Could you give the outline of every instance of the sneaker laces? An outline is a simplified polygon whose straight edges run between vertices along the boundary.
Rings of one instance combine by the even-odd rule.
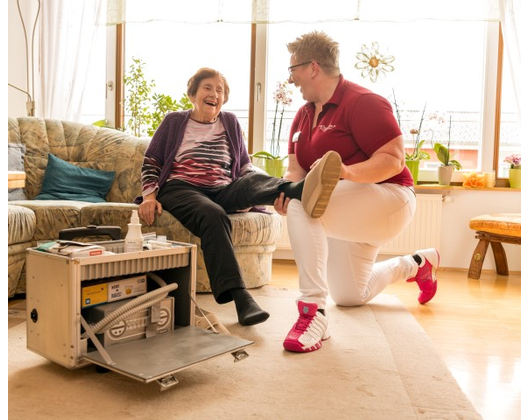
[[[300,316],[295,325],[293,330],[300,332],[302,337],[305,335],[312,339],[316,340],[320,340],[324,335],[326,330],[325,321],[318,319],[318,313],[313,316],[300,315]]]
[[[316,315],[314,316],[300,315],[294,327],[294,331],[302,332],[306,331],[309,327],[313,318],[317,316]]]

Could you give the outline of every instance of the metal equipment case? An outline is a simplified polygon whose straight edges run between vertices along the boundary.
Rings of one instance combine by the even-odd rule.
[[[123,241],[97,242],[114,254],[75,258],[45,252],[32,248],[27,251],[27,349],[69,369],[75,369],[92,363],[146,383],[157,381],[163,389],[178,383],[174,373],[223,354],[231,353],[237,361],[247,356],[243,349],[255,343],[236,337],[214,333],[194,326],[195,308],[196,245],[174,242],[172,248],[123,253]],[[86,320],[87,308],[82,308],[81,295],[82,286],[96,280],[112,279],[118,276],[136,275],[150,272],[167,283],[178,283],[178,288],[168,293],[173,299],[174,313],[172,317],[173,330],[147,338],[105,347],[91,331],[91,327]]]

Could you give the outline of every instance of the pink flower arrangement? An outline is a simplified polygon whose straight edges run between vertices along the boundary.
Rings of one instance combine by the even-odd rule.
[[[519,154],[511,154],[513,155],[506,156],[503,162],[505,163],[509,163],[510,165],[510,169],[521,169],[521,155]]]

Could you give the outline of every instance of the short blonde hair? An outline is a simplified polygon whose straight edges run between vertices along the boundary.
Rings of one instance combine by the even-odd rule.
[[[196,95],[199,87],[202,80],[209,78],[215,77],[219,77],[222,81],[224,86],[224,104],[228,101],[230,90],[228,83],[225,77],[218,71],[210,68],[205,67],[198,70],[189,80],[187,86],[187,93],[188,97]]]
[[[316,61],[323,69],[326,74],[340,74],[339,57],[339,44],[325,33],[320,31],[314,31],[300,36],[294,41],[287,44],[287,48],[290,54],[294,56],[299,63],[310,61]]]

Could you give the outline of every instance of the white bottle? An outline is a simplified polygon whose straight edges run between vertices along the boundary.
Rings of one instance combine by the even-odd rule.
[[[128,230],[125,239],[124,252],[134,252],[143,250],[143,236],[141,230],[141,224],[140,224],[137,210],[133,210],[130,222],[128,225]]]

